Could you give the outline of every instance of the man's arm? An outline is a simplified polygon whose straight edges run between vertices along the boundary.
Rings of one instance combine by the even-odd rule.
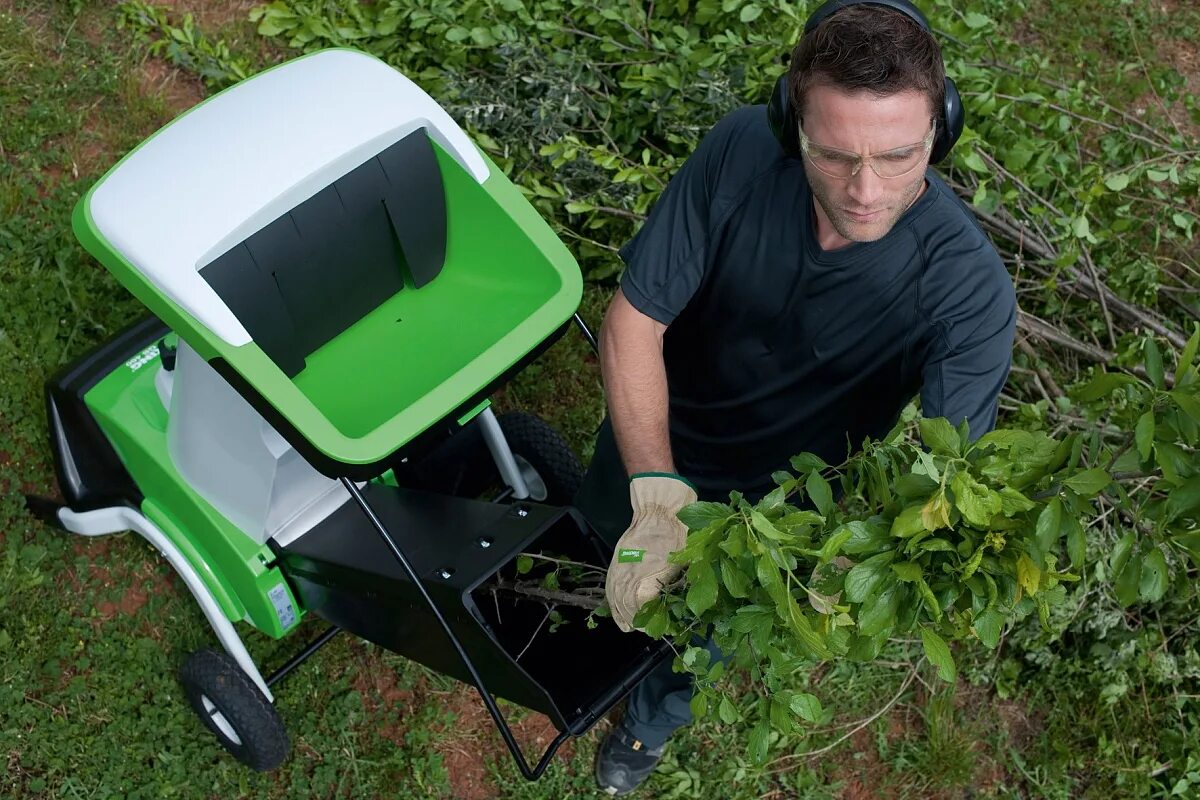
[[[619,288],[604,318],[600,339],[600,362],[609,411],[615,437],[628,475],[649,472],[675,473],[670,446],[668,423],[668,389],[662,350],[666,326],[634,308]]]

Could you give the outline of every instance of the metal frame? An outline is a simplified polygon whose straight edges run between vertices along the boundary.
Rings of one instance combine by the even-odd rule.
[[[554,754],[569,735],[569,731],[560,731],[532,770],[529,765],[507,722],[470,657],[429,593],[409,561],[356,485],[350,479],[343,477],[340,481],[363,511],[391,553],[429,608],[455,650],[498,729],[523,776],[532,782],[543,774]]]

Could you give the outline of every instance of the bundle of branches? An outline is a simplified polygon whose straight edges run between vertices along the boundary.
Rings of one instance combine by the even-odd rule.
[[[725,721],[756,720],[748,747],[753,760],[764,761],[771,729],[790,732],[798,720],[814,722],[822,715],[819,699],[796,688],[797,670],[827,660],[873,661],[890,638],[918,635],[926,659],[944,680],[953,681],[957,671],[949,643],[967,639],[995,649],[1009,627],[1032,613],[1050,631],[1052,611],[1068,601],[1068,586],[1087,574],[1106,574],[1105,587],[1122,607],[1173,598],[1194,603],[1200,562],[1200,466],[1193,454],[1200,443],[1200,376],[1195,365],[1200,326],[1174,360],[1176,387],[1167,388],[1162,359],[1151,339],[1144,354],[1148,381],[1121,373],[1103,373],[1072,391],[1082,413],[1106,413],[1111,436],[1101,428],[1054,437],[1043,432],[1001,428],[970,443],[968,429],[908,414],[886,440],[865,442],[862,450],[834,468],[808,452],[793,459],[794,473],[777,473],[778,488],[754,505],[734,491],[728,503],[697,502],[679,513],[691,531],[685,547],[670,558],[686,569],[685,578],[641,610],[635,622],[652,636],[672,639],[682,665],[700,678],[692,710],[697,715],[715,714]],[[575,576],[579,589],[541,582],[500,586],[546,602],[595,608],[602,597],[599,570],[589,566]],[[697,640],[711,635],[732,664],[747,671],[758,690],[756,710],[733,702],[717,681],[727,672],[727,662],[710,663],[710,654]]]

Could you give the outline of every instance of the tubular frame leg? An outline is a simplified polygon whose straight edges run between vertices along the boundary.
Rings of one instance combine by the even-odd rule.
[[[377,532],[431,611],[471,677],[473,684],[483,701],[523,776],[528,780],[535,780],[543,774],[554,754],[570,734],[567,730],[560,732],[548,747],[534,768],[530,768],[510,728],[485,683],[465,649],[425,587],[415,570],[357,486],[347,478],[341,477],[341,482],[368,518]]]

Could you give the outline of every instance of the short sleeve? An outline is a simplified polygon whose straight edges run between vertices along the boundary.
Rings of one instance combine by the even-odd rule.
[[[923,368],[922,403],[923,415],[930,418],[945,417],[956,426],[964,420],[968,421],[972,441],[993,429],[996,423],[999,398],[1010,370],[1016,322],[1016,303],[1014,290],[1003,266],[998,264],[996,268],[1003,277],[989,282],[991,291],[981,289],[961,310],[962,314],[940,325],[938,341]]]
[[[762,157],[761,147],[749,148],[743,135],[747,127],[760,122],[765,129],[765,115],[759,106],[738,110],[722,119],[704,138],[671,179],[640,230],[619,252],[626,266],[621,282],[622,292],[635,308],[659,322],[669,325],[688,303],[699,287],[714,249],[713,239],[724,215],[728,214],[739,190],[748,182]]]

